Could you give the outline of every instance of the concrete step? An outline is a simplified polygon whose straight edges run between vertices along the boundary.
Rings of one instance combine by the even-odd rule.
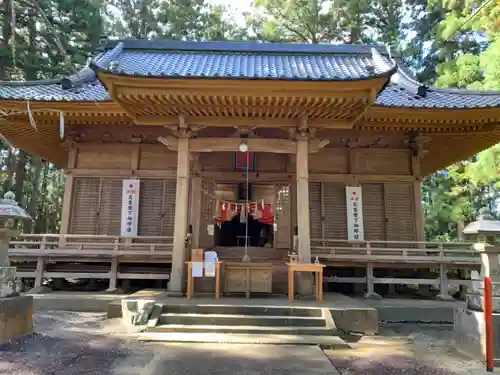
[[[217,325],[192,325],[170,324],[165,324],[163,325],[159,325],[147,329],[148,332],[161,332],[206,333],[223,333],[246,334],[267,334],[288,335],[333,336],[339,333],[336,329],[332,329],[325,327],[312,327],[268,326],[239,326]]]
[[[252,344],[303,345],[318,345],[324,348],[334,349],[349,348],[348,344],[338,336],[295,335],[252,334],[205,333],[165,332],[142,332],[138,338],[142,341],[182,342],[201,343],[222,343],[245,344]]]
[[[158,324],[170,324],[193,325],[214,325],[237,326],[281,326],[316,327],[326,327],[325,319],[316,317],[283,316],[263,315],[242,315],[220,314],[190,314],[168,313],[164,313],[159,316]]]
[[[289,306],[277,307],[244,305],[240,306],[234,305],[164,305],[162,312],[165,313],[190,314],[207,314],[254,315],[260,316],[264,315],[283,316],[322,317],[323,315],[322,309],[318,308],[313,308],[287,307]]]

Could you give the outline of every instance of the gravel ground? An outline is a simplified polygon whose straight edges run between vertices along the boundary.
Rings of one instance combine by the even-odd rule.
[[[230,350],[222,345],[195,346],[191,345],[159,344],[138,342],[125,332],[118,319],[105,320],[105,314],[65,312],[42,312],[34,314],[36,334],[0,346],[0,375],[143,375],[148,368],[157,367],[165,371],[151,371],[150,374],[170,374],[175,365],[188,368],[194,358],[199,358],[197,367],[206,369],[204,358],[220,357],[219,362],[226,362]],[[456,354],[451,346],[452,327],[440,326],[400,324],[382,327],[380,336],[362,339],[352,345],[353,349],[324,351],[341,375],[484,375],[484,364],[470,360]],[[272,350],[272,346],[258,346],[254,355],[262,361],[272,354],[279,354],[279,349]],[[241,350],[232,355],[236,367],[243,365],[249,351]],[[259,367],[265,372],[252,372],[257,374],[280,373],[275,370],[269,372],[270,361],[264,360]],[[236,357],[245,351],[241,364]],[[332,371],[316,372],[331,375],[336,373]],[[201,374],[204,372],[190,371],[190,375]],[[297,361],[304,362],[296,356]],[[293,365],[293,360],[288,364]]]
[[[4,344],[0,346],[0,375],[50,375],[54,374],[63,375],[103,375],[112,374],[112,365],[123,353],[121,348],[123,337],[112,335],[117,322],[104,321],[105,315],[100,314],[65,312],[46,312],[34,314],[35,334]]]
[[[419,374],[434,375],[473,375],[486,374],[484,370],[484,364],[478,361],[471,360],[455,352],[452,346],[452,338],[453,327],[447,326],[408,324],[393,325],[381,327],[380,335],[376,337],[363,339],[352,345],[354,349],[346,350],[325,351],[332,363],[342,375],[415,375]]]

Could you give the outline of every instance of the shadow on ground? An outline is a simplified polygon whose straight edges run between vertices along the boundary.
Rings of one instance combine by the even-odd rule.
[[[76,375],[80,374],[91,375],[104,375],[111,374],[112,363],[120,357],[119,341],[103,339],[103,337],[89,336],[90,335],[70,338],[54,337],[47,335],[37,333],[0,345],[0,375]]]

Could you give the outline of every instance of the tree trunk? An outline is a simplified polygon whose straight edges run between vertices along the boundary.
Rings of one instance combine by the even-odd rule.
[[[12,189],[14,173],[15,173],[15,155],[14,150],[12,147],[8,146],[8,153],[5,162],[7,169],[6,173],[6,177],[3,184],[3,192],[4,194]]]
[[[42,177],[40,190],[41,194],[41,201],[39,206],[38,204],[38,211],[37,220],[35,224],[35,233],[56,233],[51,231],[49,223],[54,220],[57,220],[57,218],[49,218],[47,213],[48,189],[48,180],[49,166],[47,162],[43,167],[43,177]],[[53,182],[56,183],[56,181]]]
[[[34,222],[37,218],[38,205],[40,194],[40,182],[42,170],[42,166],[40,158],[35,158],[33,162],[33,166],[32,181],[32,187],[28,205],[27,210],[29,214],[33,220],[26,223],[25,226],[25,232],[30,233],[32,232]],[[35,229],[36,231],[36,224]]]
[[[11,36],[11,0],[4,0],[3,7],[3,18],[2,35],[1,46],[6,52],[4,53],[10,55],[9,49],[10,45],[9,40]],[[3,58],[0,58],[0,80],[9,80],[8,69],[11,59],[7,56],[3,56]]]
[[[22,206],[24,206],[24,197],[23,193],[25,180],[26,176],[26,170],[27,154],[23,150],[19,150],[15,171],[15,182],[14,189],[16,200]]]

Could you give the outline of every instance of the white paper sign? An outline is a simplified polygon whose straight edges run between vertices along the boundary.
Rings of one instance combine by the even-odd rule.
[[[203,277],[203,262],[193,262],[191,263],[192,267],[192,277],[194,278]]]
[[[361,187],[346,186],[346,194],[347,216],[348,240],[364,240],[363,218],[362,197],[362,191]]]
[[[205,255],[205,276],[208,277],[215,277],[216,275],[216,262],[218,257],[216,252],[214,251],[206,251],[204,255]]]
[[[122,191],[122,201],[121,224],[121,236],[126,236],[128,237],[137,236],[139,203],[139,196],[140,180],[136,179],[123,180]]]

